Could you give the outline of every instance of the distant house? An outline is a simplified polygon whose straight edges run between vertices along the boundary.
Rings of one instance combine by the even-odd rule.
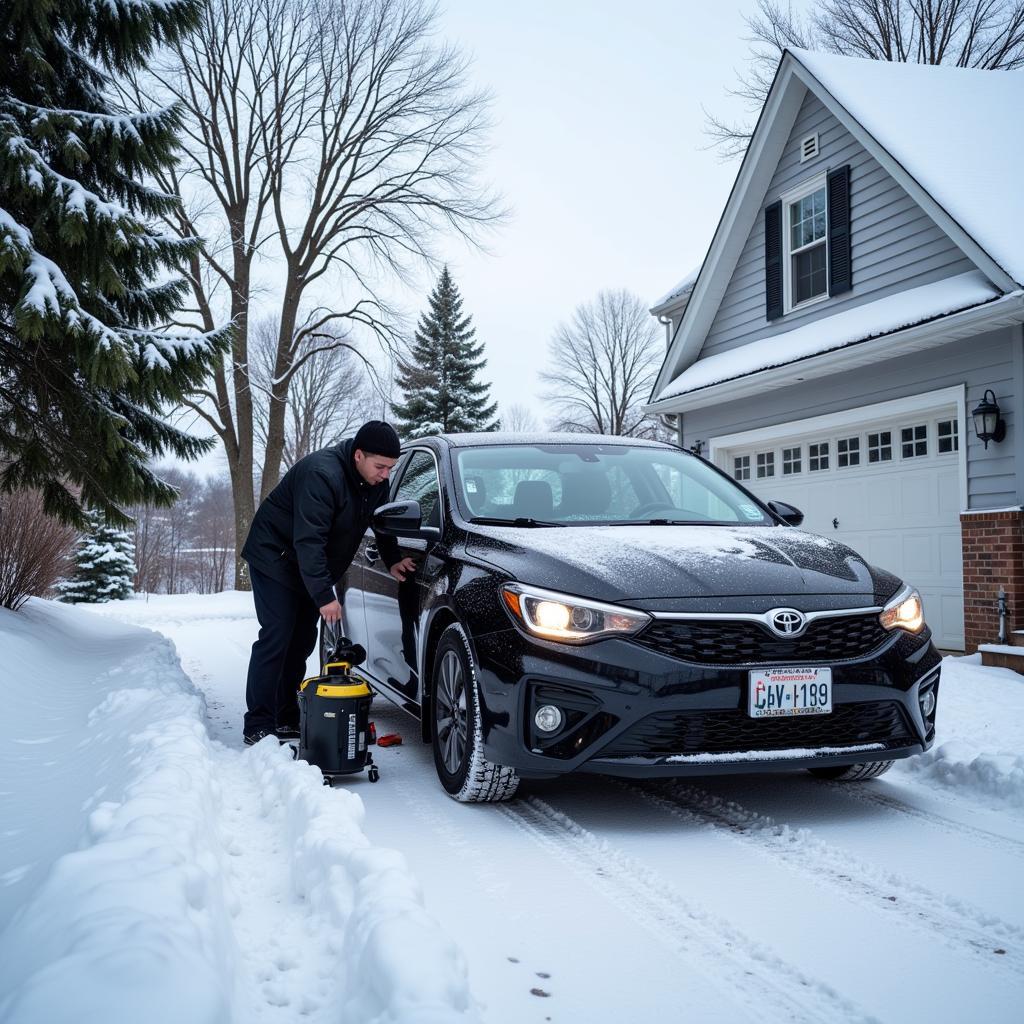
[[[647,409],[677,416],[680,444],[695,447],[759,496],[787,501],[806,512],[805,528],[842,540],[919,587],[939,646],[961,650],[997,638],[996,592],[1005,587],[1013,625],[1024,628],[1024,216],[1024,74],[868,61],[793,50],[785,53],[706,258],[695,280],[685,280],[651,309],[667,326],[670,345]],[[996,402],[1006,433],[986,443],[977,436],[972,414],[987,396]]]

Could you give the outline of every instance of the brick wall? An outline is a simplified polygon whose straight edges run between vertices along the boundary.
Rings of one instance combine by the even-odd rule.
[[[1001,585],[1006,592],[1009,611],[1007,630],[1024,629],[1024,511],[981,512],[961,515],[964,586],[965,639],[967,653],[973,652],[979,644],[997,642],[999,628],[997,597]]]

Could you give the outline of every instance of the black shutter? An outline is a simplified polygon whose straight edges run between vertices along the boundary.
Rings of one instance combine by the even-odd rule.
[[[845,165],[828,174],[827,183],[829,265],[829,295],[834,296],[852,290],[852,274],[850,228],[850,165]]]
[[[770,320],[780,318],[784,313],[783,296],[782,251],[782,205],[780,200],[767,207],[764,212],[765,248],[766,318]]]

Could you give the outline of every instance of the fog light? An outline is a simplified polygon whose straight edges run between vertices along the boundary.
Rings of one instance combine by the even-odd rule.
[[[933,713],[936,706],[936,699],[934,689],[930,689],[920,696],[920,705],[923,716],[928,719]]]
[[[558,707],[551,705],[543,705],[537,711],[535,715],[535,724],[538,730],[545,733],[551,733],[559,729],[563,721],[563,717],[562,713]]]

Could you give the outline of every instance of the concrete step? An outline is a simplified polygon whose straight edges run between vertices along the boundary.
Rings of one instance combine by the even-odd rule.
[[[1007,668],[1024,675],[1024,645],[1016,644],[983,644],[978,647],[982,657],[982,664],[986,666]]]
[[[1024,648],[1024,630],[1015,630],[1010,633],[1009,640],[1010,645]]]

